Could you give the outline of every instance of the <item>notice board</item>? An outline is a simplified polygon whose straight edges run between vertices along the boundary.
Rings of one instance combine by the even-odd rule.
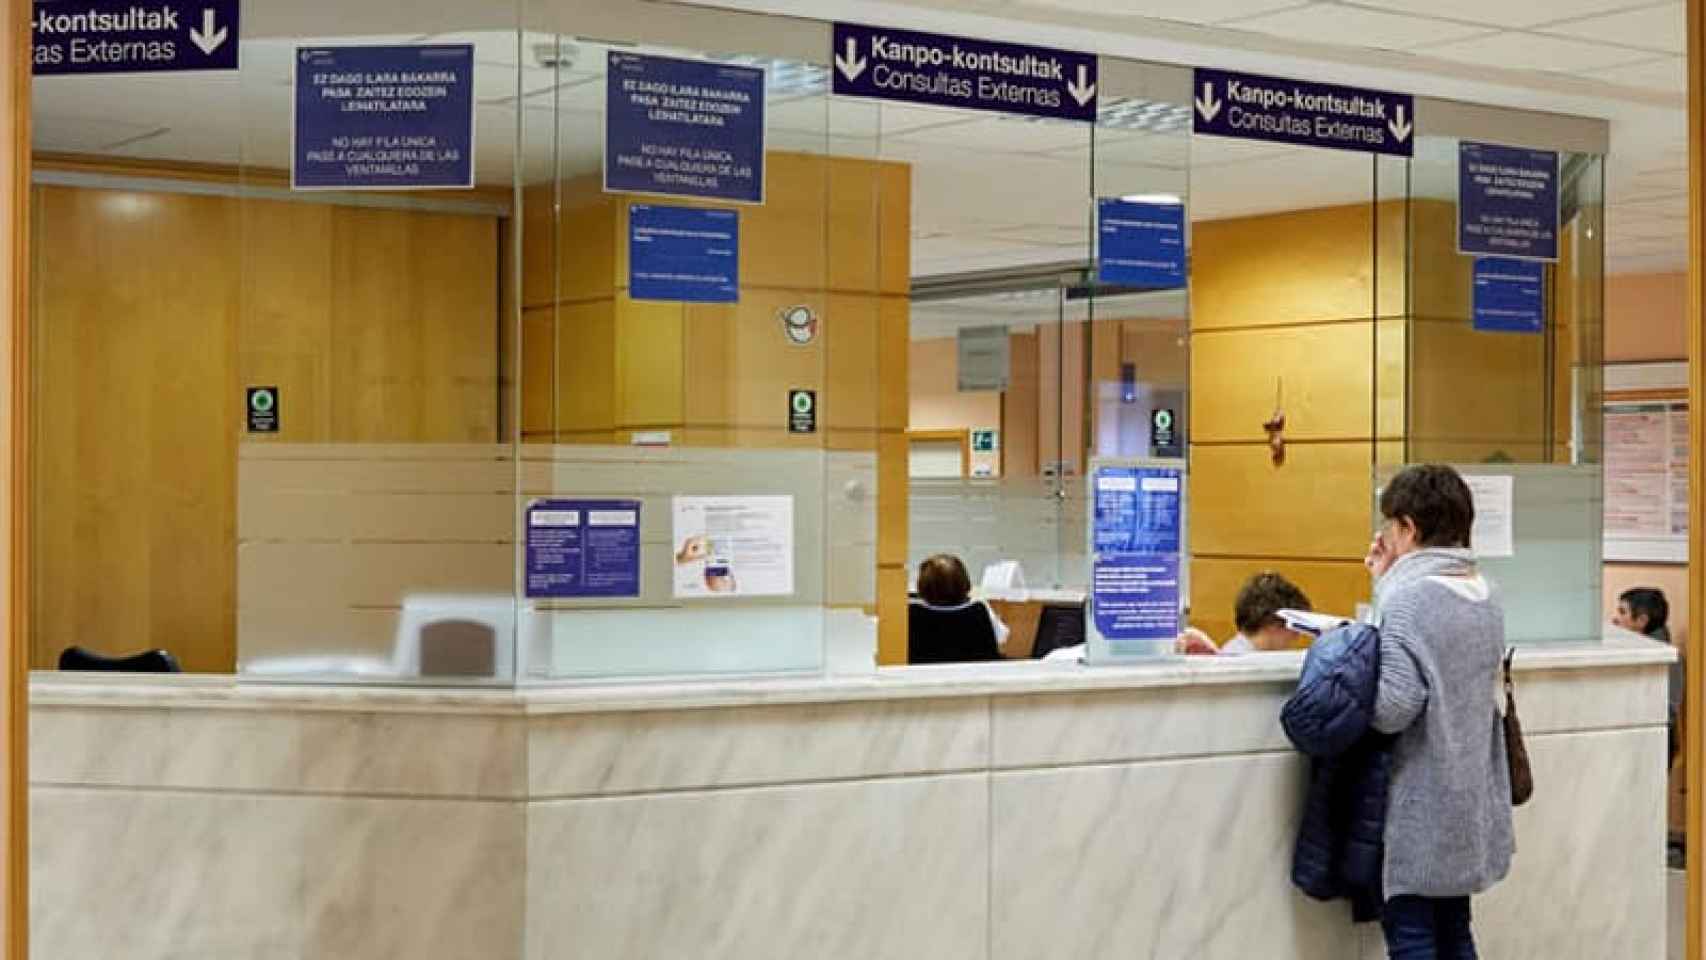
[[[1607,561],[1686,562],[1688,525],[1688,406],[1681,400],[1607,401],[1605,409],[1604,455],[1605,466],[1604,535]]]

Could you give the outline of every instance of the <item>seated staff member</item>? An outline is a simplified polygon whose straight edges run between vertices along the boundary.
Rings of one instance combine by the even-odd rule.
[[[917,597],[909,605],[909,663],[928,664],[999,661],[1009,636],[1008,628],[986,603],[972,599],[969,576],[961,560],[952,554],[938,554],[921,562],[917,579]]]
[[[1670,645],[1672,641],[1668,626],[1669,604],[1664,592],[1656,588],[1635,588],[1624,591],[1620,596],[1612,621],[1613,625],[1644,635],[1657,642]],[[1667,698],[1669,737],[1669,760],[1673,766],[1680,750],[1680,722],[1683,692],[1685,687],[1685,668],[1680,656],[1669,669]]]
[[[1282,575],[1274,572],[1263,572],[1253,576],[1242,586],[1235,599],[1234,616],[1237,633],[1218,648],[1201,630],[1187,628],[1177,641],[1178,652],[1194,655],[1235,655],[1263,651],[1279,651],[1293,649],[1300,643],[1301,635],[1290,629],[1279,616],[1279,611],[1286,609],[1312,611],[1312,605],[1302,590]]]

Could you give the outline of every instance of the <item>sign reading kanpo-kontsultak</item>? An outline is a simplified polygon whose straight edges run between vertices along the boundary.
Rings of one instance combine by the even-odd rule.
[[[1416,118],[1413,97],[1406,94],[1200,68],[1194,72],[1194,133],[1408,157],[1413,155]]]
[[[833,92],[837,94],[1094,123],[1097,116],[1098,62],[1094,54],[838,22],[833,28]]]

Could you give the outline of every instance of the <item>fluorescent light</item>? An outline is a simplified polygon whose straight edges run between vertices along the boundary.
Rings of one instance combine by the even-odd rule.
[[[1154,194],[1133,194],[1120,197],[1123,202],[1168,205],[1182,205],[1183,201],[1177,194],[1167,194],[1158,193]]]

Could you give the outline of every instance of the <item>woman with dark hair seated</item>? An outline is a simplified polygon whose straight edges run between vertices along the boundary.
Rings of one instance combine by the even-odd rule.
[[[984,602],[972,600],[969,575],[959,557],[940,553],[921,562],[917,580],[917,597],[909,604],[909,663],[930,664],[995,661],[1001,659],[1009,630]]]

